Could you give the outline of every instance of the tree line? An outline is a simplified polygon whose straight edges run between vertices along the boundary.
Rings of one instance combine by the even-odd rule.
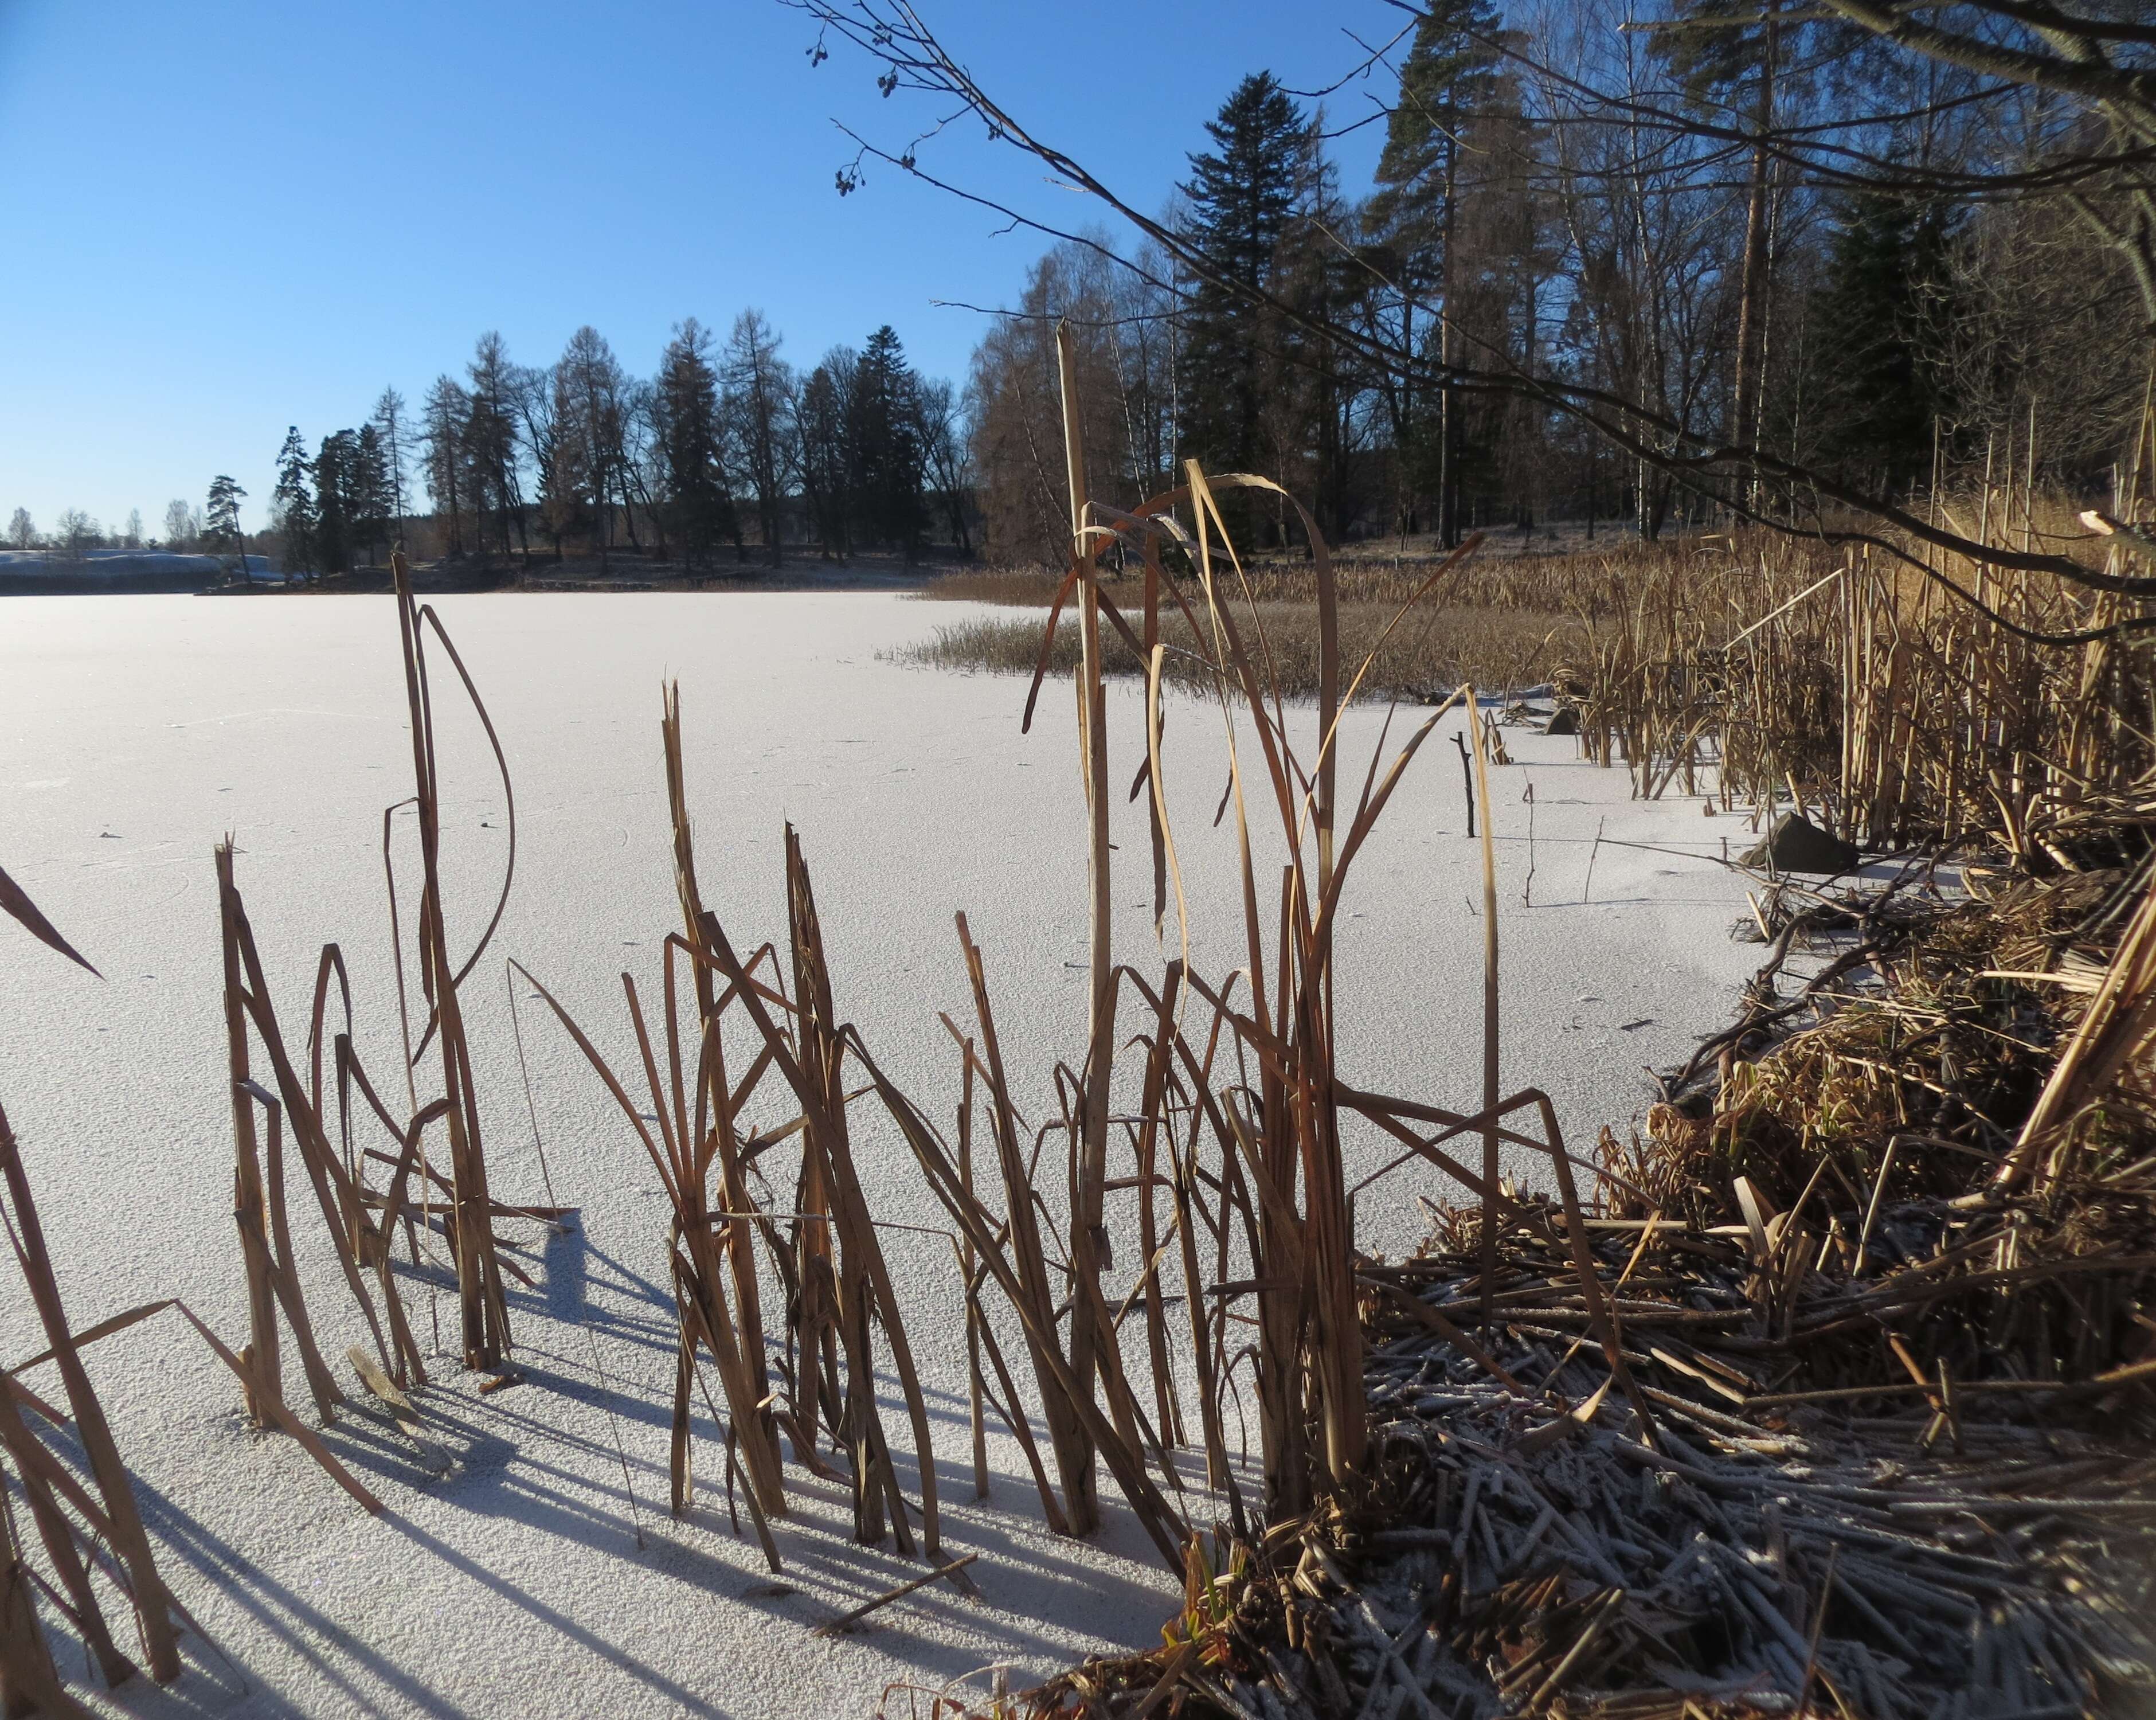
[[[879,327],[860,348],[836,346],[803,376],[782,357],[782,340],[760,311],[742,311],[723,344],[693,317],[676,326],[652,377],[631,375],[595,328],[580,327],[551,366],[517,364],[497,333],[481,336],[461,376],[438,376],[414,414],[395,388],[385,389],[367,422],[309,445],[295,427],[280,449],[270,517],[287,568],[333,572],[375,562],[413,524],[410,511],[424,490],[434,552],[449,559],[593,556],[605,567],[620,552],[706,567],[723,557],[780,563],[789,545],[840,562],[866,549],[899,552],[910,562],[935,537],[970,555],[973,532],[970,449],[952,388],[916,372],[891,326]]]
[[[1053,328],[1065,320],[1076,340],[1094,494],[1122,506],[1169,485],[1182,459],[1271,476],[1305,499],[1335,539],[1601,518],[1652,539],[1678,518],[1759,516],[1812,525],[1859,505],[1912,511],[1912,499],[1984,469],[2089,493],[2134,484],[2156,322],[2155,29],[2128,0],[1966,0],[1918,24],[1872,0],[1427,0],[1345,80],[1377,104],[1361,118],[1260,71],[1245,79],[1212,117],[1171,206],[1151,217],[1127,204],[973,81],[913,17],[869,0],[806,8],[881,62],[891,85],[961,99],[998,141],[1029,151],[1139,227],[1136,249],[1002,211],[1057,239],[976,351],[968,389],[989,553],[1060,560],[1067,532]],[[1332,156],[1337,136],[1363,122],[1385,131],[1373,182],[1351,194]],[[1294,537],[1292,514],[1248,504],[1261,541]],[[919,172],[918,155],[867,147],[862,161]]]
[[[162,537],[146,532],[140,509],[131,509],[124,525],[108,530],[83,509],[70,507],[62,510],[51,530],[41,531],[28,509],[18,506],[12,511],[6,531],[4,547],[19,552],[38,552],[70,562],[81,562],[92,549],[130,552],[161,551],[238,557],[244,542],[239,506],[247,493],[229,475],[219,475],[213,480],[204,505],[193,505],[179,497],[167,504]]]

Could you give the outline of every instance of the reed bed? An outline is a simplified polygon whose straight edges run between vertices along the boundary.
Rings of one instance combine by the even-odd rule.
[[[1628,582],[1693,544],[1727,545],[1727,538],[1649,544],[1621,537],[1590,553],[1482,553],[1462,579],[1426,591],[1430,574],[1448,559],[1448,552],[1423,545],[1409,553],[1386,553],[1363,548],[1327,549],[1324,577],[1342,608],[1369,603],[1394,609],[1413,600],[1419,613],[1482,607],[1562,614],[1581,609],[1598,615],[1621,604]],[[1063,576],[1037,568],[1007,567],[952,572],[927,581],[919,594],[925,599],[972,602],[1043,609],[1054,602]],[[1238,599],[1265,605],[1315,606],[1321,578],[1316,557],[1275,553],[1240,557]],[[1114,603],[1142,590],[1142,556],[1110,545],[1102,556],[1102,588]],[[1159,556],[1163,573],[1195,591],[1199,577],[1187,552],[1171,542]]]
[[[1575,654],[1584,631],[1578,618],[1565,614],[1481,606],[1453,606],[1419,614],[1410,627],[1391,628],[1399,607],[1373,600],[1337,604],[1338,650],[1349,661],[1372,659],[1363,686],[1368,696],[1431,705],[1467,682],[1493,689],[1527,689],[1541,682],[1553,658]],[[887,651],[888,660],[947,670],[1031,675],[1040,660],[1042,628],[1035,619],[986,617],[937,627],[931,640]],[[1269,599],[1246,611],[1254,638],[1260,633],[1282,696],[1305,701],[1316,698],[1322,678],[1322,639],[1313,604]],[[1163,678],[1173,688],[1202,695],[1212,691],[1205,642],[1178,609],[1163,618]],[[1048,658],[1048,672],[1065,680],[1078,670],[1082,654],[1075,619],[1058,624]],[[1103,674],[1141,681],[1148,671],[1144,655],[1112,632],[1104,643]]]

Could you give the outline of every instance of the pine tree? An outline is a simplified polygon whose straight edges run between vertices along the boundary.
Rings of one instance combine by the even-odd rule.
[[[239,522],[239,502],[247,494],[230,475],[221,474],[213,478],[208,490],[202,537],[203,546],[218,557],[244,555],[244,540]]]
[[[283,538],[283,560],[286,573],[312,572],[316,565],[317,518],[310,459],[305,441],[295,426],[290,427],[277,456],[277,480],[273,491],[272,504]]]
[[[793,416],[794,461],[823,559],[851,560],[855,501],[856,415],[855,408],[861,364],[860,353],[844,346],[831,348],[803,385]]]
[[[605,339],[588,325],[577,330],[556,366],[555,429],[557,458],[552,491],[564,517],[588,521],[603,567],[610,553],[614,506],[617,500],[633,547],[636,541],[627,450],[628,430],[633,402],[630,383]]]
[[[480,337],[466,372],[471,386],[463,441],[483,554],[486,547],[485,515],[495,514],[493,541],[497,553],[509,554],[512,527],[529,563],[517,453],[518,446],[513,386],[515,369],[501,335],[491,331]]]

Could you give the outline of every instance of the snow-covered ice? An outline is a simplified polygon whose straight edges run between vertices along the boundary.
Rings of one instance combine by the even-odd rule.
[[[1175,1589],[1119,1501],[1096,1543],[1049,1536],[1014,1445],[992,1438],[993,1498],[970,1499],[963,1335],[944,1244],[896,1231],[889,1247],[934,1416],[949,1548],[979,1551],[980,1604],[933,1586],[833,1641],[808,1630],[919,1569],[850,1543],[840,1494],[788,1471],[795,1514],[776,1527],[783,1575],[729,1532],[712,1428],[699,1415],[701,1507],[685,1522],[665,1512],[673,1336],[665,1270],[664,1198],[643,1152],[563,1036],[528,1002],[520,1008],[554,1190],[583,1214],[570,1235],[534,1240],[511,1307],[526,1384],[482,1398],[446,1357],[423,1404],[458,1467],[432,1480],[392,1427],[357,1407],[326,1437],[389,1508],[368,1518],[288,1440],[246,1429],[235,1382],[183,1328],[152,1322],[89,1353],[169,1581],[208,1632],[179,1686],[92,1697],[138,1714],[867,1715],[891,1681],[936,1684],[998,1660],[1022,1682],[1099,1647],[1154,1643]],[[0,602],[0,861],[105,976],[101,984],[0,924],[0,1097],[22,1141],[74,1324],[175,1295],[237,1343],[245,1322],[231,1194],[212,846],[227,831],[287,1035],[302,1035],[319,947],[338,940],[353,971],[360,1051],[385,1090],[399,1086],[381,846],[383,808],[409,792],[410,754],[390,599],[111,597]],[[742,948],[783,929],[781,820],[799,827],[817,886],[840,1009],[932,1114],[956,1102],[956,1062],[936,1010],[970,1011],[951,916],[963,907],[981,945],[1021,1108],[1043,1112],[1055,1060],[1076,1057],[1085,1016],[1084,818],[1068,686],[1047,689],[1031,737],[1018,730],[1023,682],[896,666],[876,655],[965,612],[886,594],[473,595],[436,599],[510,751],[519,818],[516,885],[495,949],[527,963],[611,1055],[633,1060],[619,973],[656,991],[660,942],[676,924],[658,733],[661,679],[680,680],[704,894]],[[1738,829],[1689,799],[1631,804],[1625,774],[1578,761],[1572,741],[1507,732],[1516,766],[1496,770],[1507,1086],[1544,1086],[1576,1148],[1646,1103],[1645,1077],[1723,1020],[1756,954],[1727,938],[1743,891],[1710,860]],[[1349,882],[1337,982],[1342,1075],[1355,1085],[1472,1110],[1481,1091],[1481,886],[1448,721],[1425,748]],[[1170,712],[1168,772],[1200,973],[1219,976],[1241,958],[1218,715],[1184,700]],[[442,666],[445,861],[453,947],[468,948],[490,906],[507,841],[504,806],[476,726],[453,701]],[[547,1199],[519,1083],[502,963],[492,954],[465,988],[498,1194]],[[1156,970],[1143,814],[1117,798],[1119,955]],[[896,1140],[870,1128],[857,1148],[880,1219],[942,1221]],[[333,1364],[362,1329],[296,1197],[312,1314]],[[1414,1192],[1448,1193],[1419,1166],[1363,1198],[1363,1245],[1399,1252],[1420,1230]],[[1111,692],[1112,776],[1127,785],[1141,755],[1132,689]],[[44,1348],[23,1297],[0,1296],[0,1362]],[[1383,712],[1351,713],[1342,783],[1357,783]],[[415,1282],[408,1304],[429,1343],[429,1292]],[[775,1085],[756,1121],[784,1120]]]

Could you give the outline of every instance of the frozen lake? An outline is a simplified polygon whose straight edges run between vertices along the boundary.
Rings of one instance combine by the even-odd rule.
[[[96,1346],[90,1358],[171,1584],[213,1639],[171,1692],[131,1685],[117,1703],[135,1714],[867,1715],[893,1680],[935,1684],[1003,1660],[1022,1683],[1098,1647],[1155,1643],[1173,1587],[1118,1502],[1097,1544],[1048,1536],[1015,1446],[993,1437],[994,1497],[977,1506],[968,1476],[963,1337],[942,1244],[891,1249],[933,1409],[950,1550],[978,1552],[983,1604],[932,1587],[833,1642],[807,1630],[921,1569],[850,1543],[844,1497],[788,1471],[797,1513],[775,1528],[787,1572],[774,1580],[708,1490],[688,1520],[665,1511],[673,1348],[662,1197],[641,1148],[561,1033],[526,1004],[521,1014],[555,1189],[583,1222],[523,1257],[536,1286],[511,1297],[525,1386],[480,1398],[447,1359],[425,1406],[459,1466],[434,1481],[362,1410],[327,1436],[389,1509],[368,1518],[288,1440],[247,1430],[236,1383],[170,1316]],[[529,965],[612,1056],[634,1060],[619,974],[656,993],[660,940],[678,926],[658,732],[661,680],[679,677],[704,896],[743,950],[783,931],[781,821],[796,824],[814,875],[840,1010],[932,1114],[949,1115],[957,1067],[935,1011],[971,1012],[951,916],[963,908],[983,949],[1018,1104],[1038,1117],[1055,1060],[1081,1052],[1086,992],[1085,822],[1068,686],[1047,688],[1031,737],[1018,730],[1024,682],[896,666],[875,655],[967,612],[887,594],[487,595],[435,599],[508,748],[520,816],[516,886],[494,950],[465,988],[497,1195],[546,1200],[519,1082],[500,954]],[[227,831],[281,1019],[297,1045],[321,943],[341,942],[353,973],[360,1051],[388,1094],[397,1034],[381,855],[382,809],[410,792],[410,753],[390,598],[109,597],[0,602],[0,861],[105,976],[101,983],[0,924],[0,1097],[22,1142],[74,1323],[176,1295],[237,1345],[246,1320],[232,1197],[213,846]],[[1727,937],[1744,901],[1735,877],[1706,860],[1741,830],[1686,799],[1633,805],[1625,775],[1578,761],[1572,741],[1507,732],[1517,765],[1493,772],[1506,1008],[1505,1085],[1545,1086],[1577,1152],[1645,1106],[1645,1078],[1725,1019],[1758,953]],[[1355,1085],[1471,1111],[1480,1102],[1480,853],[1466,835],[1458,760],[1443,732],[1428,742],[1350,881],[1337,963],[1342,1076]],[[1218,716],[1184,701],[1170,711],[1168,776],[1193,913],[1194,965],[1216,978],[1240,960],[1231,830],[1210,825],[1224,779]],[[444,850],[453,950],[467,949],[490,905],[506,839],[499,788],[475,725],[454,703],[441,665]],[[1118,958],[1157,973],[1142,809],[1119,799],[1142,754],[1133,690],[1111,689]],[[943,1222],[896,1139],[870,1132],[856,1147],[879,1219]],[[1450,1194],[1418,1167],[1361,1215],[1363,1245],[1399,1253],[1421,1231],[1414,1193]],[[363,1329],[318,1245],[306,1272],[321,1348],[335,1365]],[[44,1348],[23,1297],[0,1297],[0,1362]],[[1341,780],[1358,784],[1383,712],[1351,712]],[[700,1476],[721,1467],[701,1415]],[[321,1228],[295,1194],[303,1255]],[[428,1291],[407,1297],[425,1345]]]

